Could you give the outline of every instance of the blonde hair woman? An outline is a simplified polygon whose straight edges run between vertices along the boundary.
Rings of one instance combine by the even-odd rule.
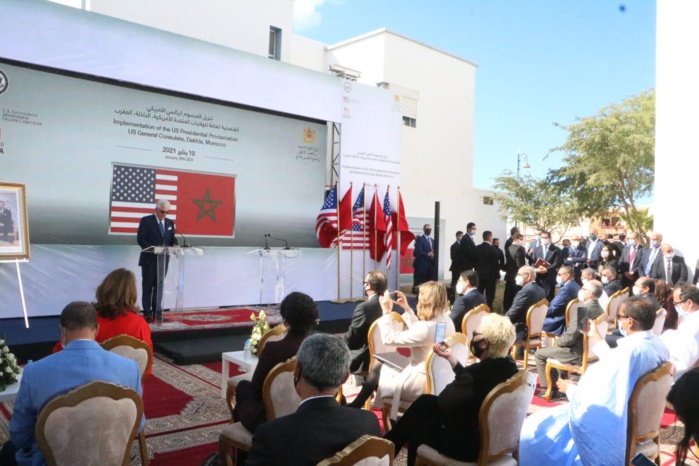
[[[408,347],[411,351],[407,366],[401,371],[384,364],[375,364],[371,375],[367,379],[360,393],[350,406],[360,407],[378,385],[376,403],[380,406],[382,397],[393,397],[391,418],[395,419],[400,401],[412,401],[424,393],[426,381],[425,363],[436,337],[438,325],[445,329],[443,339],[455,333],[454,325],[448,314],[446,288],[438,282],[430,281],[421,285],[417,307],[417,313],[411,309],[404,294],[396,291],[397,298],[394,302],[387,291],[379,298],[384,315],[377,320],[384,344],[389,346]],[[395,304],[404,310],[402,317],[407,329],[402,331],[396,331],[391,324],[390,314]]]

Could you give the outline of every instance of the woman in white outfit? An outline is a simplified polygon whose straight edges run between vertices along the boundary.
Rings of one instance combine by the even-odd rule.
[[[443,324],[446,329],[443,340],[455,333],[453,321],[448,316],[446,289],[442,284],[432,281],[421,284],[416,314],[409,306],[403,292],[398,292],[396,301],[391,300],[388,290],[379,298],[384,315],[377,320],[384,345],[410,348],[409,364],[401,371],[386,364],[375,364],[371,374],[367,379],[357,400],[351,405],[359,407],[378,384],[375,406],[381,406],[382,397],[393,397],[391,418],[395,419],[400,401],[412,401],[425,393],[426,383],[425,362],[434,343],[438,324]],[[395,303],[405,311],[401,316],[408,329],[398,332],[392,327],[390,314]]]

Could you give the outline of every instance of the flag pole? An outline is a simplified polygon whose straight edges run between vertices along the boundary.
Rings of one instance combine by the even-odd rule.
[[[378,249],[377,251],[378,239],[378,235],[376,225],[376,220],[377,212],[378,208],[376,208],[374,212],[373,224],[374,224],[373,232],[374,236],[374,258],[375,266],[376,268]],[[378,185],[376,184],[374,185],[375,189],[375,194],[374,199],[378,199]],[[373,201],[372,199],[372,203],[373,205]]]
[[[397,188],[397,204],[398,202],[397,211],[396,233],[397,235],[397,249],[396,254],[397,258],[396,275],[396,290],[400,290],[400,272],[402,256],[401,253],[401,247],[402,233],[400,229],[401,227],[401,210],[402,198],[400,192],[400,185]]]
[[[367,221],[366,198],[366,183],[363,183],[363,191],[362,189],[363,197],[363,212],[362,235],[362,283],[366,275],[366,227]],[[363,299],[362,295],[359,299]]]
[[[340,194],[338,188],[338,183],[337,180],[335,184],[336,200],[337,229],[337,240],[338,238],[337,247],[337,287],[337,299],[340,303],[340,285],[341,281],[340,272],[341,252],[340,229],[340,209],[339,211]]]
[[[354,213],[352,212],[350,235],[350,289],[349,300],[351,301],[353,298],[353,245],[354,241],[353,240],[354,236],[353,232],[354,220]],[[353,183],[350,181],[350,194],[352,191]],[[352,198],[350,195],[350,202],[352,202]]]
[[[391,251],[392,245],[392,239],[390,243],[387,248],[387,264],[386,262],[387,271],[386,269],[387,284],[390,284],[390,274],[389,272],[391,267],[392,255]],[[389,208],[390,206],[390,185],[391,184],[387,185],[387,190],[386,195],[389,199]],[[386,239],[389,233],[388,230],[388,224],[387,224],[386,232],[384,236],[384,245],[386,245]],[[382,206],[382,212],[385,218],[385,213],[383,209],[383,203]],[[390,216],[390,210],[389,212],[389,218]]]

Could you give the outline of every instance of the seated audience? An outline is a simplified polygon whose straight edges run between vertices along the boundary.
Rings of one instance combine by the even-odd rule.
[[[556,345],[538,349],[535,354],[536,363],[540,386],[546,391],[548,386],[545,373],[546,364],[548,359],[556,359],[565,364],[582,364],[583,340],[578,324],[578,312],[571,312],[570,321],[565,333],[555,339]],[[602,285],[599,281],[594,280],[586,283],[582,288],[578,296],[580,303],[578,311],[582,308],[587,309],[588,319],[595,319],[605,312],[597,302],[604,291]],[[553,385],[552,399],[563,398],[563,394],[559,392],[556,383],[559,371],[552,368],[551,375]]]
[[[575,280],[573,267],[569,266],[562,266],[558,271],[556,280],[560,288],[556,295],[549,305],[543,327],[543,331],[553,335],[561,335],[565,330],[566,323],[565,321],[566,309],[568,305],[572,300],[577,298],[580,287]]]
[[[673,299],[673,288],[661,279],[655,279],[655,291],[654,296],[666,311],[666,318],[663,326],[663,330],[670,329],[676,329],[678,322],[678,316]]]
[[[526,338],[528,330],[526,326],[526,316],[530,307],[545,298],[545,291],[536,282],[536,270],[530,266],[524,266],[519,269],[516,279],[517,285],[522,287],[516,294],[512,305],[506,314],[514,325],[516,330],[516,341],[521,342]]]
[[[621,308],[618,315],[622,332],[629,336],[620,341],[618,349],[610,350],[593,321],[589,319],[590,329],[588,333],[590,345],[600,361],[589,367],[577,386],[570,381],[562,379],[558,381],[558,388],[569,396],[570,403],[534,413],[525,420],[520,439],[520,464],[541,466],[571,464],[600,465],[624,465],[626,438],[628,401],[637,380],[643,375],[669,359],[669,352],[664,343],[650,331],[655,323],[656,308],[646,299],[631,296]]]
[[[604,291],[607,297],[611,297],[615,293],[621,290],[622,288],[621,282],[618,278],[617,270],[615,266],[607,265],[601,272],[601,281],[604,286]]]
[[[153,349],[150,327],[146,321],[139,313],[140,308],[137,304],[138,294],[135,275],[129,269],[119,268],[109,273],[98,287],[95,294],[97,302],[93,303],[97,311],[98,332],[95,340],[100,343],[120,335],[125,334],[146,342]],[[54,347],[54,353],[64,348],[60,340]]]
[[[696,401],[696,395],[699,391],[699,368],[694,368],[686,373],[675,382],[667,397],[668,402],[672,404],[676,414],[679,419],[684,425],[684,433],[682,438],[678,443],[676,449],[676,459],[675,463],[677,466],[686,464],[687,454],[690,449],[690,444],[693,440],[695,444],[699,444],[699,405]]]
[[[452,320],[456,331],[460,331],[462,325],[463,317],[472,309],[481,304],[486,304],[486,297],[478,291],[479,278],[475,270],[462,271],[456,286],[456,292],[459,296],[454,302],[449,316]]]
[[[677,314],[681,317],[677,330],[668,330],[662,334],[660,338],[666,345],[670,352],[670,360],[676,368],[675,380],[679,379],[685,372],[696,366],[699,361],[699,311],[699,289],[693,285],[686,283],[675,288],[672,295]]]
[[[296,412],[261,425],[254,436],[246,466],[275,465],[314,466],[324,459],[332,456],[365,434],[380,436],[380,428],[376,415],[367,411],[340,406],[335,399],[338,388],[349,378],[350,352],[343,339],[326,334],[315,334],[304,340],[298,351],[294,372],[295,388],[302,400]]]
[[[303,341],[308,337],[312,328],[318,320],[318,312],[317,305],[310,296],[300,292],[292,292],[284,298],[279,309],[285,325],[288,329],[286,336],[281,340],[267,342],[259,356],[259,360],[252,377],[251,381],[243,380],[236,386],[236,403],[234,409],[234,418],[240,421],[250,432],[254,433],[260,425],[266,421],[266,415],[262,396],[264,381],[269,372],[278,364],[286,361],[295,355]]]
[[[387,279],[383,272],[379,271],[371,271],[366,276],[364,282],[364,291],[367,297],[366,301],[361,303],[355,308],[350,325],[344,338],[350,349],[352,356],[352,361],[350,369],[353,372],[358,372],[367,371],[369,364],[369,353],[367,337],[369,329],[375,320],[379,318],[382,314],[381,306],[378,298],[384,293],[387,288]]]
[[[395,303],[404,309],[402,317],[408,329],[403,331],[396,331],[392,328],[390,313],[394,304],[387,291],[380,299],[384,315],[378,321],[384,344],[391,346],[407,347],[411,348],[409,361],[406,367],[401,371],[386,364],[375,363],[360,392],[350,406],[360,408],[376,389],[376,405],[380,405],[383,396],[393,396],[391,418],[395,419],[400,401],[412,401],[425,392],[426,377],[424,364],[435,340],[437,324],[446,324],[445,338],[455,333],[454,324],[447,314],[447,300],[446,289],[439,283],[431,281],[421,284],[417,306],[417,315],[409,306],[403,292],[396,292],[398,297]]]
[[[633,296],[641,297],[650,302],[656,311],[662,307],[654,295],[655,291],[655,281],[648,277],[641,277],[636,282],[633,288]],[[618,340],[624,337],[620,329],[620,324],[617,317],[617,322],[618,328],[614,330],[611,334],[606,336],[606,341],[609,346],[614,348],[618,345]]]
[[[139,365],[134,361],[104,350],[94,341],[98,331],[97,314],[94,306],[86,302],[72,302],[63,309],[60,319],[61,340],[64,344],[64,350],[25,366],[10,423],[10,438],[17,450],[16,461],[20,466],[41,465],[46,463],[35,437],[35,429],[38,416],[43,407],[55,397],[83,385],[96,380],[114,383],[135,390],[140,396],[142,392]],[[145,415],[139,429],[145,426]],[[70,432],[70,428],[66,425],[66,432]]]
[[[484,399],[495,386],[505,381],[517,373],[517,366],[513,359],[508,356],[508,351],[515,339],[515,328],[507,318],[491,313],[484,317],[471,343],[471,352],[481,361],[465,367],[461,366],[448,348],[442,349],[438,343],[432,346],[436,354],[449,360],[455,373],[455,380],[446,386],[439,395],[421,395],[408,409],[385,438],[395,443],[396,456],[404,444],[408,444],[408,466],[415,465],[417,447],[422,444],[426,444],[454,460],[475,462],[478,458],[479,444],[479,410]]]
[[[595,270],[591,268],[586,268],[581,271],[581,281],[583,284],[587,281],[596,280],[600,280],[600,278]]]

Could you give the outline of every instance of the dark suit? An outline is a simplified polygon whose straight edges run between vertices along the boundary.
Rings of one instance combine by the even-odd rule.
[[[454,287],[458,281],[461,270],[461,267],[459,263],[459,249],[460,245],[459,241],[455,241],[450,248],[450,254],[451,264],[449,270],[451,273],[451,287]]]
[[[468,270],[472,270],[475,265],[475,244],[471,236],[467,232],[462,238],[460,242],[459,251],[459,263],[461,267],[461,271]]]
[[[662,262],[663,258],[662,250],[661,252],[659,245],[657,248],[648,248],[647,253],[646,266],[644,270],[644,276],[651,276],[651,272],[653,268],[658,262]]]
[[[546,297],[549,301],[553,300],[555,295],[556,279],[557,273],[562,263],[562,259],[561,250],[552,244],[550,244],[544,256],[544,260],[550,264],[547,268],[547,272],[543,274],[537,274],[536,279],[537,283],[546,291]]]
[[[675,255],[671,261],[671,275],[668,279],[666,270],[667,266],[667,260],[660,254],[662,260],[656,260],[653,265],[650,272],[650,278],[663,280],[671,286],[687,282],[688,276],[687,268],[683,257]]]
[[[9,235],[14,232],[12,213],[9,209],[3,208],[5,209],[0,210],[0,231],[2,234],[3,241],[10,242]],[[18,238],[14,238],[15,240]]]
[[[604,286],[604,290],[607,296],[610,297],[615,293],[623,288],[620,280],[617,279],[612,281],[608,283]]]
[[[645,270],[649,256],[650,251],[639,244],[627,246],[622,252],[619,262],[619,271],[622,275],[621,278],[622,286],[631,288],[637,279],[645,275]],[[633,275],[632,279],[627,278],[624,273],[629,272]],[[632,249],[634,250],[633,259],[631,256]]]
[[[486,304],[486,298],[475,288],[470,290],[455,300],[450,313],[450,317],[454,323],[455,328],[457,332],[461,332],[462,322],[463,318],[467,312],[481,304]]]
[[[580,286],[581,282],[581,273],[582,269],[586,267],[587,251],[585,247],[579,245],[577,248],[570,247],[568,256],[563,259],[563,264],[571,266],[574,268],[576,283],[577,281]]]
[[[314,466],[324,459],[332,456],[365,434],[380,436],[378,419],[372,412],[348,407],[340,406],[332,396],[304,400],[295,413],[275,419],[259,426],[253,438],[252,447],[245,465],[249,466],[292,465],[297,466]]]
[[[590,241],[586,247],[586,250],[588,253],[589,264],[587,265],[597,271],[599,261],[601,257],[600,255],[601,249],[604,244],[602,240],[598,239],[594,244],[592,249],[589,248],[591,242]]]
[[[434,258],[429,256],[429,253],[434,251],[434,244],[433,239],[425,235],[419,235],[415,241],[415,247],[413,252],[414,262],[413,260],[414,276],[414,286],[417,286],[428,281],[433,280],[434,276]]]
[[[565,317],[566,309],[570,301],[577,298],[580,287],[573,279],[561,286],[558,293],[550,303],[546,318],[544,322],[543,329],[545,332],[556,335],[561,335],[565,330]]]
[[[517,333],[517,343],[523,340],[527,337],[526,316],[530,307],[545,298],[545,291],[535,282],[530,282],[519,291],[515,297],[512,305],[506,314],[514,325]]]
[[[142,304],[144,316],[150,317],[154,311],[157,315],[161,313],[162,289],[162,284],[158,285],[158,263],[166,271],[169,257],[155,255],[151,252],[141,252],[138,265],[142,267]],[[140,220],[137,236],[137,242],[142,249],[154,246],[172,246],[178,244],[175,234],[175,225],[170,219],[164,218],[164,236],[160,233],[158,218],[153,214],[144,217]]]
[[[368,298],[366,302],[361,303],[355,308],[350,325],[344,338],[352,354],[352,359],[350,367],[350,372],[360,372],[368,369],[369,357],[368,341],[367,340],[368,331],[373,322],[382,315],[382,309],[377,295],[373,294]]]
[[[563,335],[556,338],[556,346],[551,346],[537,350],[535,356],[540,385],[545,388],[547,387],[545,372],[546,363],[548,358],[556,359],[565,364],[580,364],[583,351],[582,335],[579,331],[578,326],[578,319],[577,312],[573,312],[570,317],[570,324]],[[599,304],[597,300],[592,300],[581,304],[578,308],[583,307],[587,309],[588,318],[593,320],[605,312]],[[557,379],[557,371],[553,370],[552,374],[553,384]]]
[[[478,291],[485,294],[488,305],[491,309],[495,296],[496,286],[500,276],[499,271],[499,255],[497,250],[490,242],[483,242],[476,247],[474,255],[475,261],[475,269],[478,275],[479,279]]]
[[[524,247],[512,243],[505,251],[506,253],[506,262],[505,287],[503,305],[504,312],[507,312],[512,304],[514,297],[519,290],[519,288],[515,282],[518,270],[523,266],[526,265],[526,255]]]
[[[408,465],[415,459],[418,446],[425,443],[442,454],[459,461],[474,462],[478,461],[479,443],[479,412],[484,399],[492,389],[500,383],[504,382],[517,373],[517,365],[510,357],[489,359],[464,367],[459,364],[454,368],[455,378],[453,382],[449,383],[439,395],[422,395],[413,403],[394,427],[384,437],[396,445],[398,450],[403,444],[408,443]]]

